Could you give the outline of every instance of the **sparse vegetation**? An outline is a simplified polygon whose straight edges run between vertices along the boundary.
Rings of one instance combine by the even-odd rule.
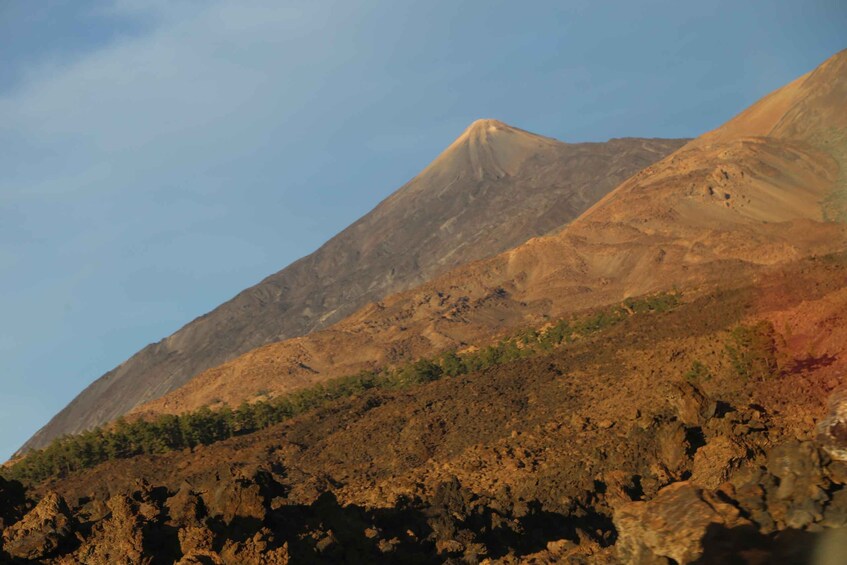
[[[729,341],[726,347],[726,352],[736,373],[744,379],[764,379],[776,375],[779,369],[777,358],[777,335],[772,324],[766,321],[762,321],[752,325],[741,325],[736,327],[731,331]]]
[[[447,377],[455,377],[542,353],[551,349],[609,329],[632,315],[667,311],[679,304],[679,295],[663,293],[638,299],[628,299],[624,305],[607,308],[591,314],[562,320],[542,330],[526,330],[475,351],[462,353],[449,351],[436,358],[416,360],[397,367],[361,373],[336,379],[291,393],[282,397],[243,404],[235,409],[228,407],[212,410],[207,407],[179,415],[163,415],[151,421],[140,420],[131,422],[120,419],[110,428],[99,428],[76,435],[59,438],[43,449],[31,452],[24,458],[2,472],[9,478],[34,483],[53,477],[61,477],[109,460],[128,458],[143,454],[156,454],[208,444],[261,430],[339,399],[353,396],[374,388],[391,389],[420,385]]]
[[[707,366],[698,360],[694,360],[689,370],[685,372],[684,377],[687,381],[694,383],[699,383],[703,381],[711,379],[711,373]]]

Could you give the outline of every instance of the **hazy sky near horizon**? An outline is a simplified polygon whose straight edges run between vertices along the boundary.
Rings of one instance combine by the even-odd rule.
[[[648,2],[364,1],[48,1],[5,0],[0,6],[0,456],[4,459],[89,383],[131,355],[317,247],[411,178],[476,118],[489,117],[566,141],[592,141],[624,136],[691,137],[717,126],[763,95],[806,72],[847,45],[847,9],[841,1]]]

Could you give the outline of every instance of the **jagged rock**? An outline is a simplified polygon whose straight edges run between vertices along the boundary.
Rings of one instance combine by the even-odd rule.
[[[184,483],[175,494],[167,499],[166,504],[170,520],[173,524],[182,526],[199,524],[206,514],[205,507],[201,499],[193,490],[190,484]]]
[[[817,425],[817,439],[821,446],[833,460],[842,461],[847,461],[847,389],[842,389],[832,394],[829,399],[827,416]]]
[[[668,475],[669,479],[674,480],[679,478],[683,470],[687,468],[689,461],[688,452],[690,447],[686,437],[686,429],[679,422],[673,422],[662,425],[656,433],[656,438],[658,443],[659,459]]]
[[[92,565],[106,565],[116,563],[146,564],[152,563],[153,559],[149,552],[145,552],[144,541],[144,518],[140,515],[138,503],[126,495],[119,495],[111,498],[107,504],[111,512],[110,517],[97,525],[93,534],[80,549],[78,553],[79,561]]]
[[[437,485],[428,513],[429,515],[428,524],[432,531],[432,537],[437,542],[454,542],[463,521],[469,516],[472,494],[462,486],[455,476],[448,481]]]
[[[777,488],[769,490],[767,499],[769,512],[778,524],[791,528],[803,528],[823,518],[823,508],[828,498],[827,489],[830,483],[824,474],[818,449],[810,442],[791,441],[776,447],[768,454],[767,470],[779,481]]]
[[[260,485],[255,478],[247,476],[237,471],[231,469],[219,473],[208,487],[204,489],[202,484],[198,486],[202,499],[210,517],[220,520],[225,524],[230,525],[238,518],[242,522],[254,523],[256,530],[260,526],[266,515],[266,504]]]
[[[632,493],[636,491],[635,476],[631,473],[621,470],[615,470],[604,473],[602,480],[605,487],[605,496],[607,504],[612,508],[616,508],[621,505],[631,502],[633,499]]]
[[[613,520],[618,532],[617,553],[621,562],[636,565],[659,563],[656,558],[670,558],[681,564],[691,563],[702,556],[710,536],[719,528],[727,529],[752,525],[749,521],[740,516],[740,510],[686,481],[667,486],[658,493],[657,497],[648,502],[633,502],[620,507],[615,511]]]
[[[185,555],[205,553],[203,552],[211,552],[214,546],[215,534],[207,527],[200,525],[188,526],[181,528],[178,532],[178,538],[181,552]]]
[[[578,544],[570,540],[559,540],[548,542],[545,549],[531,554],[499,560],[495,563],[529,565],[548,565],[556,563],[564,563],[575,564],[590,563],[594,565],[611,565],[616,562],[610,554],[603,555],[603,551],[596,541],[581,537]],[[482,563],[492,563],[486,560]]]
[[[824,512],[824,518],[822,524],[827,527],[843,527],[847,526],[847,490],[841,489],[833,493],[831,499],[826,506]]]
[[[720,436],[711,440],[704,446],[697,450],[694,456],[691,481],[699,486],[710,489],[715,489],[728,480],[732,471],[738,468],[745,458],[746,454],[746,449],[735,441],[725,436]]]
[[[831,460],[826,467],[826,472],[827,476],[832,483],[840,485],[847,485],[847,462],[835,460]]]
[[[768,511],[766,500],[766,486],[760,485],[760,481],[775,484],[772,476],[765,474],[765,477],[751,479],[744,482],[736,488],[733,498],[746,513],[759,527],[762,533],[771,533],[776,528],[776,524],[772,517]]]
[[[275,548],[273,536],[269,530],[262,528],[253,537],[243,542],[238,542],[231,540],[226,541],[220,553],[221,560],[224,565],[287,565],[290,560],[287,543]]]
[[[329,552],[338,547],[338,541],[334,533],[330,530],[322,537],[315,543],[315,549],[320,553],[325,554]]]
[[[70,510],[62,497],[55,493],[48,493],[31,511],[18,522],[3,531],[3,537],[4,543],[3,548],[12,558],[28,560],[38,560],[49,556],[58,550],[70,539],[74,527],[74,523]]]
[[[717,404],[715,400],[710,397],[698,386],[689,382],[677,382],[670,385],[669,400],[676,410],[679,420],[687,426],[694,427],[700,426],[714,416]]]
[[[438,554],[455,554],[463,552],[465,549],[465,545],[459,541],[450,539],[452,540],[442,540],[436,541],[436,550]]]

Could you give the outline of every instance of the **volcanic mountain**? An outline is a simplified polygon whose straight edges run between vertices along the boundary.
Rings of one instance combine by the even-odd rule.
[[[614,139],[604,143],[564,143],[515,128],[495,120],[477,120],[416,177],[315,252],[271,276],[159,342],[151,344],[89,386],[26,443],[23,449],[38,447],[63,434],[77,432],[113,420],[143,402],[153,400],[181,386],[198,373],[262,345],[305,334],[335,323],[370,302],[419,284],[454,267],[501,252],[571,221],[624,179],[681,146],[685,140]]]
[[[51,563],[137,561],[241,563],[802,563],[843,561],[847,506],[847,354],[847,233],[843,219],[847,174],[847,51],[625,182],[565,228],[496,256],[458,267],[418,287],[392,295],[323,330],[260,348],[193,378],[187,385],[142,408],[149,412],[177,411],[283,392],[364,367],[399,365],[396,370],[367,372],[273,402],[128,423],[62,440],[9,466],[1,475],[24,479],[28,487],[0,476],[0,560]],[[457,355],[433,356],[441,349],[457,349]]]
[[[253,399],[262,394],[273,395],[330,378],[408,360],[442,351],[483,345],[508,328],[542,325],[545,320],[586,308],[617,302],[627,297],[674,288],[711,288],[778,264],[843,249],[847,240],[844,223],[833,220],[843,216],[847,179],[847,54],[845,50],[794,82],[773,93],[720,128],[706,134],[630,178],[577,219],[558,232],[532,240],[492,258],[462,266],[420,286],[368,306],[326,330],[260,348],[199,375],[179,389],[140,408],[136,412],[170,413]],[[487,133],[490,125],[472,128],[464,137],[471,148],[473,137]],[[481,170],[507,171],[501,166]]]

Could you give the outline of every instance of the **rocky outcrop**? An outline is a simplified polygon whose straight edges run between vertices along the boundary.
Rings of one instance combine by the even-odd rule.
[[[711,398],[698,386],[689,382],[680,382],[671,384],[668,396],[671,403],[674,407],[680,421],[687,426],[694,427],[704,425],[715,413],[717,404],[715,400]]]
[[[776,480],[776,487],[768,490],[768,510],[779,528],[803,528],[823,519],[824,506],[829,498],[828,490],[831,482],[825,475],[819,450],[812,442],[802,442],[792,441],[774,448],[768,456],[767,470]]]
[[[74,533],[75,522],[64,499],[56,493],[49,493],[39,502],[37,506],[18,522],[3,531],[3,550],[14,559],[29,560],[40,560],[51,556],[66,548]]]
[[[141,564],[152,563],[154,556],[173,555],[175,549],[171,539],[167,539],[160,526],[163,515],[160,502],[154,499],[152,490],[147,484],[142,484],[141,489],[129,494],[121,494],[111,497],[107,503],[109,514],[94,527],[92,534],[85,542],[76,554],[80,561],[94,565],[105,565],[109,563],[132,563]]]
[[[828,402],[828,415],[818,424],[818,442],[832,459],[842,461],[847,461],[847,389],[842,389],[831,395]]]
[[[694,455],[691,478],[692,482],[702,487],[710,489],[716,489],[729,480],[733,471],[738,469],[747,459],[747,449],[735,439],[729,436],[717,436],[698,449]]]
[[[691,563],[702,557],[706,545],[710,542],[709,535],[717,529],[727,529],[752,526],[751,522],[742,517],[737,508],[720,500],[713,494],[685,481],[676,483],[662,489],[653,500],[646,502],[634,502],[618,508],[614,515],[614,524],[618,531],[617,554],[621,562],[635,565],[660,563],[659,558],[670,558],[681,564]]]

